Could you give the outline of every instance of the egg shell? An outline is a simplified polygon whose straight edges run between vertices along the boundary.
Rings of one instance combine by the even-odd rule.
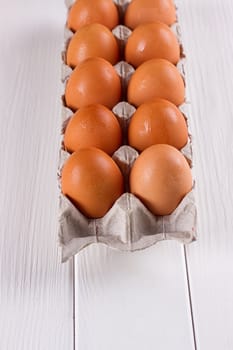
[[[138,107],[139,106],[144,103],[152,101],[157,98],[161,98],[166,99],[171,102],[178,106],[184,102],[185,96],[185,87],[183,79],[179,71],[173,64],[166,60],[162,59],[152,59],[145,62],[138,67],[135,72],[132,76],[129,82],[127,96],[128,102]]]
[[[112,0],[78,0],[73,3],[69,9],[67,20],[67,27],[74,32],[78,30],[81,27],[87,24],[94,23],[100,23],[104,25],[110,29],[113,29],[119,22],[119,16],[118,11],[116,6]]]
[[[71,68],[75,68],[75,67],[86,59],[92,57],[101,57],[105,59],[113,65],[117,63],[119,59],[120,55],[120,50],[116,39],[112,32],[108,28],[101,24],[97,23],[94,23],[83,26],[72,36],[67,49],[66,59],[67,63]]]
[[[87,59],[76,67],[68,79],[65,91],[65,95],[66,105],[75,111],[79,108],[93,104],[102,104],[110,108],[111,108],[120,101],[122,92],[120,78],[116,71],[110,63],[102,58],[97,57]]]
[[[91,147],[96,147],[111,155],[121,146],[122,140],[122,133],[120,125],[117,119],[111,110],[104,106],[99,104],[95,104],[81,108],[75,113],[72,116],[69,120],[65,130],[64,139],[64,146],[67,151],[71,153],[77,151],[82,148]]]
[[[172,25],[176,20],[176,11],[175,6],[173,0],[132,0],[129,4],[125,13],[124,24],[132,29],[136,28],[139,24],[149,23],[159,21],[168,25]]]
[[[193,183],[191,171],[187,161],[183,155],[175,148],[169,145],[163,144],[159,144],[151,146],[143,151],[136,160],[132,168],[130,175],[130,192],[132,193],[142,201],[150,211],[156,215],[170,215],[177,207],[181,201],[192,189]]]
[[[131,118],[128,130],[128,141],[129,145],[135,148],[139,151],[142,151],[152,145],[157,144],[168,144],[178,149],[182,149],[188,141],[188,130],[185,118],[179,109],[169,101],[161,99],[158,99],[153,102],[146,103],[139,106]]]
[[[104,216],[114,203],[124,192],[124,188],[123,177],[118,167],[111,157],[101,150],[93,147],[81,149],[71,155],[67,160],[62,168],[61,181],[61,185],[62,193],[67,196],[78,209],[86,216],[92,218],[98,218]]]
[[[180,46],[177,38],[171,29],[166,25],[162,23],[158,22],[153,23],[148,23],[139,25],[132,33],[129,37],[126,44],[125,49],[125,60],[129,63],[136,67],[148,60],[155,58],[162,58],[167,60],[176,65],[180,58]]]

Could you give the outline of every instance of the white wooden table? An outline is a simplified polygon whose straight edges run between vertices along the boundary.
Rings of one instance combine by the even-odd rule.
[[[60,117],[60,56],[66,12],[62,0],[13,0],[8,2],[0,0],[0,98],[1,116],[0,139],[1,168],[0,195],[0,350],[164,350],[233,350],[233,101],[233,0],[177,0],[184,44],[188,60],[188,87],[192,113],[191,126],[194,139],[196,191],[198,211],[198,241],[185,248],[177,242],[163,242],[144,251],[130,254],[117,252],[102,246],[92,246],[85,250],[73,261],[62,265],[57,244],[57,231],[58,193],[56,177],[59,143]]]

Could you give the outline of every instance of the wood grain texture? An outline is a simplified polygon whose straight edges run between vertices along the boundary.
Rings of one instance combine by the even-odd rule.
[[[162,242],[157,245],[140,252],[130,253],[124,253],[116,251],[101,245],[94,245],[81,252],[76,258],[76,284],[75,288],[76,302],[76,350],[96,350],[141,349],[154,350],[158,345],[160,350],[177,349],[193,349],[193,339],[183,256],[182,246],[175,242]]]
[[[73,350],[73,275],[71,263],[60,265],[60,253],[57,248],[57,215],[58,199],[56,175],[59,141],[61,87],[58,82],[60,75],[60,54],[66,12],[62,0],[57,1],[13,0],[7,3],[1,0],[0,43],[1,47],[0,70],[0,105],[1,109],[0,148],[1,165],[0,198],[0,350]],[[197,242],[187,247],[187,257],[196,339],[196,350],[231,350],[233,346],[232,318],[233,312],[233,217],[232,213],[233,201],[232,181],[233,173],[232,109],[233,71],[232,65],[233,49],[233,4],[231,0],[176,0],[187,59],[187,80],[192,113],[191,127],[194,138],[195,172],[199,225]],[[184,251],[181,245],[174,242],[163,242],[144,251],[131,254],[118,252],[101,245],[89,247],[75,258],[75,320],[76,350],[135,349],[158,350],[194,350],[193,336]]]
[[[215,0],[211,1],[191,0],[178,0],[180,19],[184,43],[188,60],[188,85],[192,111],[192,126],[195,150],[195,169],[197,189],[198,216],[199,220],[198,231],[198,242],[187,247],[188,261],[192,294],[194,317],[198,350],[217,349],[229,350],[233,348],[233,328],[232,324],[233,306],[233,194],[232,186],[233,170],[233,118],[233,100],[232,96],[233,86],[233,66],[232,62],[233,52],[233,29],[232,25],[233,11],[233,2],[229,0]]]
[[[1,0],[0,41],[1,45],[0,84],[1,127],[0,132],[0,155],[1,159],[0,204],[1,227],[0,242],[0,350],[43,350],[52,349],[56,350],[73,349],[72,290],[72,264],[61,265],[57,242],[57,228],[58,195],[56,177],[59,144],[60,106],[59,96],[62,90],[59,84],[60,72],[60,54],[62,43],[65,12],[63,2],[51,1],[31,1],[20,0],[7,3]]]

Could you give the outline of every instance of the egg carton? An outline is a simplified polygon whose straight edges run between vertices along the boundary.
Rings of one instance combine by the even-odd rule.
[[[185,243],[190,243],[196,239],[196,211],[194,191],[195,191],[195,183],[192,190],[183,199],[171,215],[163,216],[156,216],[149,211],[138,198],[128,191],[128,180],[130,172],[134,162],[139,155],[137,151],[131,147],[125,144],[128,125],[132,116],[137,109],[125,101],[120,101],[112,110],[119,122],[121,126],[123,134],[123,145],[114,153],[112,157],[121,170],[125,180],[125,188],[126,192],[118,199],[104,217],[99,219],[90,219],[86,217],[60,192],[59,211],[59,238],[62,249],[62,259],[63,263],[89,245],[95,243],[102,243],[107,245],[112,248],[118,249],[122,251],[134,251],[144,249],[162,240],[175,240]],[[61,145],[59,161],[58,178],[60,187],[60,181],[62,168],[69,155],[64,149],[63,140],[64,132],[70,118],[73,114],[72,110],[66,107],[64,96],[62,96],[63,105],[62,110],[62,122]],[[193,164],[192,137],[189,128],[189,105],[186,95],[185,101],[179,108],[186,120],[189,133],[188,142],[181,150],[192,168]],[[126,96],[127,86],[130,79],[135,70],[131,65],[123,61],[119,61],[114,67],[121,79],[123,94]],[[64,85],[64,90],[72,69],[66,65],[65,60],[66,50],[73,33],[66,28],[65,29],[64,49],[62,53],[62,81]],[[123,25],[118,25],[112,31],[117,40],[122,51],[123,52],[127,39],[131,33],[130,29]],[[177,67],[185,82],[185,56],[183,50],[179,24],[175,23],[171,28],[175,33],[180,44],[181,52],[181,58],[177,65]],[[115,0],[121,15],[123,14],[129,2],[126,0]],[[67,0],[66,3],[68,10],[74,1]]]

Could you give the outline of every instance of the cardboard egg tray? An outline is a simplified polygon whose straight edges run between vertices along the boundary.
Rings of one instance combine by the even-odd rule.
[[[122,251],[134,251],[144,249],[162,240],[175,240],[185,243],[189,243],[196,239],[196,209],[194,195],[194,189],[184,197],[180,204],[171,215],[165,216],[155,216],[143,205],[141,201],[132,194],[128,192],[127,184],[130,170],[134,162],[139,155],[137,151],[128,145],[123,145],[112,156],[115,161],[121,170],[125,179],[126,191],[114,204],[104,217],[99,219],[90,219],[86,217],[64,196],[60,192],[60,200],[59,207],[60,211],[59,224],[59,238],[62,249],[62,261],[64,262],[87,246],[93,243],[102,243]],[[113,108],[113,112],[116,116],[121,126],[124,140],[127,133],[127,128],[131,117],[135,111],[135,107],[126,102],[122,101]],[[65,106],[64,98],[63,96],[62,119],[62,129],[60,154],[58,176],[60,182],[61,171],[64,164],[69,155],[64,149],[63,144],[63,138],[65,129],[68,122],[73,113],[70,109]],[[126,92],[128,81],[135,70],[132,66],[122,60],[114,66],[122,81],[123,93]],[[62,54],[63,63],[62,68],[62,81],[65,89],[65,85],[72,71],[65,63],[65,53],[70,39],[74,33],[65,28],[65,37],[64,50]],[[116,38],[122,50],[132,30],[123,25],[119,25],[112,31]],[[175,33],[181,46],[181,58],[177,65],[178,68],[185,81],[185,57],[183,51],[179,26],[176,22],[171,28]],[[187,159],[192,168],[192,138],[189,132],[189,139],[187,144],[181,151]],[[189,116],[188,103],[186,102],[179,107],[185,118],[189,127]],[[123,13],[129,1],[125,0],[115,0],[119,10],[119,13]],[[66,0],[67,10],[71,6],[74,1]]]

